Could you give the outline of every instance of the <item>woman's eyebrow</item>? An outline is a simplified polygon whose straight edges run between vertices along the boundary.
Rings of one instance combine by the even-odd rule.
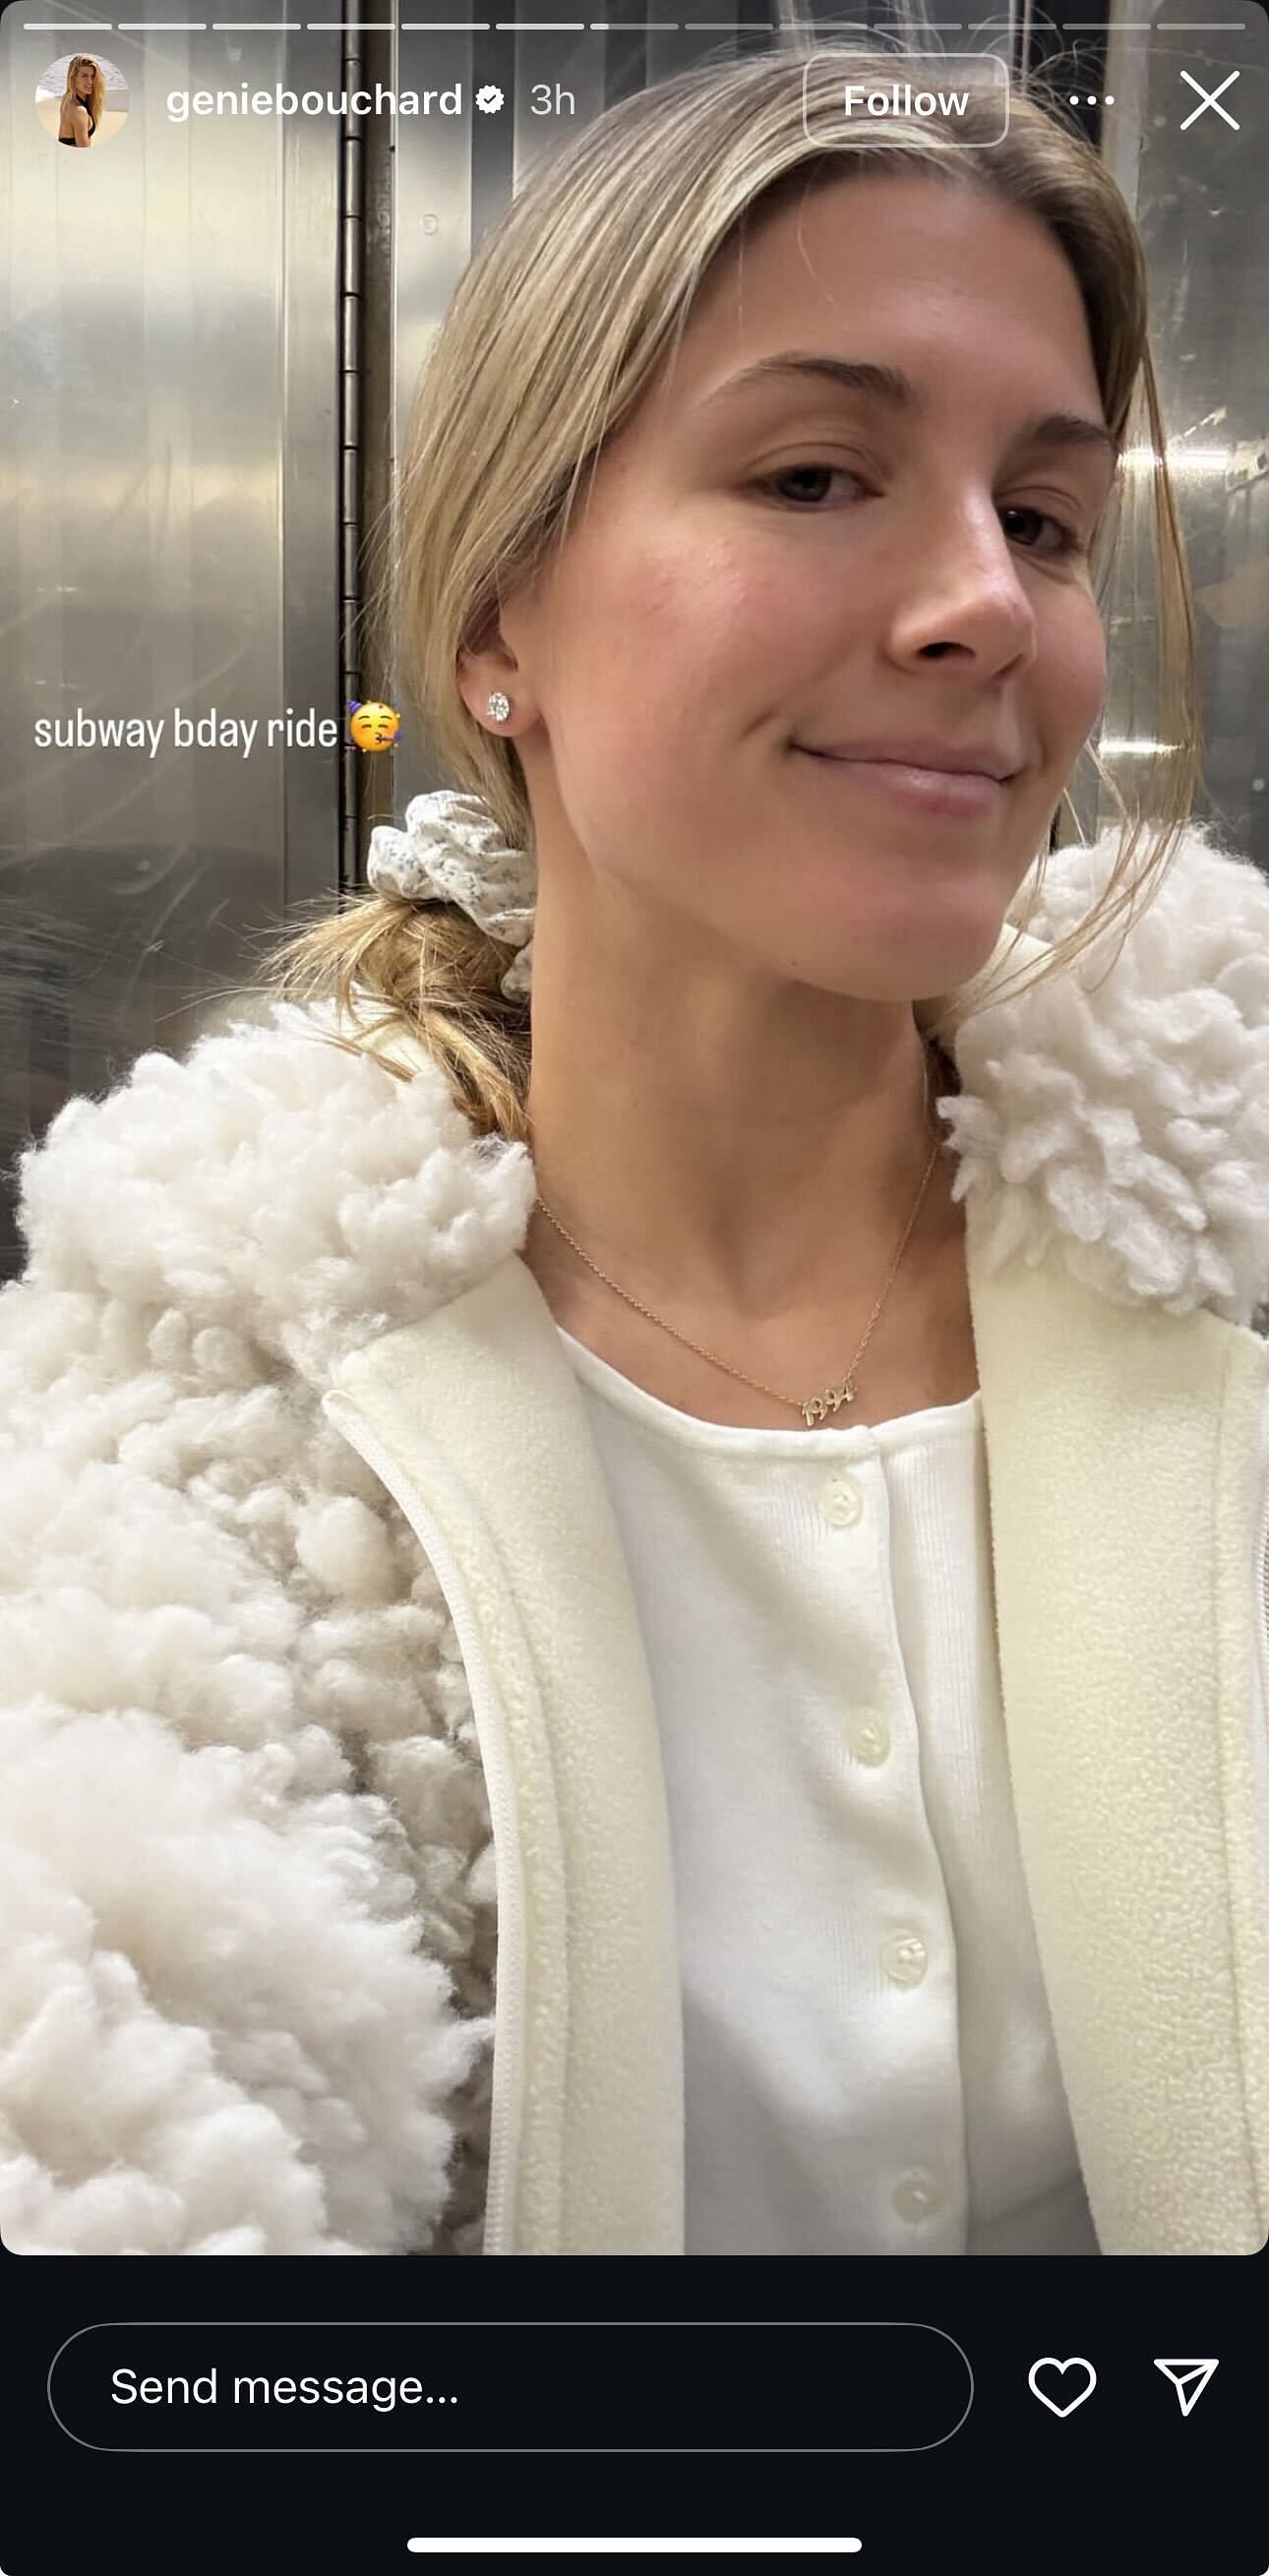
[[[825,381],[848,393],[882,403],[915,416],[928,411],[928,399],[906,374],[891,366],[822,353],[787,351],[760,359],[716,387],[696,408],[703,411],[756,385],[784,377]],[[1020,426],[1017,444],[1098,448],[1118,464],[1119,447],[1105,423],[1061,408],[1031,417]]]

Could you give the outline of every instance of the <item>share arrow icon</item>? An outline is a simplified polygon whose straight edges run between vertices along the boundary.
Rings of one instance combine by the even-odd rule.
[[[1216,2359],[1156,2359],[1155,2364],[1173,2383],[1183,2416],[1188,2417],[1218,2366]]]

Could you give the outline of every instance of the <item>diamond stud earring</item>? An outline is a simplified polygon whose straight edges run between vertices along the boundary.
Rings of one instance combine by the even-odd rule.
[[[511,712],[511,701],[502,691],[495,691],[489,695],[487,703],[490,716],[497,722],[503,722]]]

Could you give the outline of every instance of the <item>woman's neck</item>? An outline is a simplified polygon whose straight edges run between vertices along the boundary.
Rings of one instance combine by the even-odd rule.
[[[877,1297],[909,1223],[908,1256],[958,1231],[948,1195],[951,1177],[934,1101],[956,1083],[946,1062],[921,1047],[914,1030],[912,1047],[889,1076],[815,1125],[778,1100],[763,1132],[738,1100],[676,1101],[653,1080],[567,1084],[568,1115],[555,1115],[555,1088],[536,1051],[529,1105],[538,1193],[545,1206],[535,1209],[525,1256],[545,1285],[603,1271],[631,1297],[661,1312],[670,1304],[692,1334],[692,1316],[743,1331],[800,1314],[808,1326],[869,1289]]]

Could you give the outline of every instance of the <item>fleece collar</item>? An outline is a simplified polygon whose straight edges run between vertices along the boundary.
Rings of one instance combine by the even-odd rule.
[[[20,1219],[30,1247],[30,1275],[62,1287],[93,1286],[165,1309],[178,1297],[194,1328],[249,1325],[253,1339],[323,1391],[348,1352],[465,1294],[525,1244],[536,1188],[527,1147],[475,1136],[442,1075],[403,1029],[384,1039],[409,1081],[328,1042],[335,1011],[246,999],[181,1060],[149,1052],[105,1102],[71,1100],[21,1166]],[[1028,993],[1006,992],[950,1035],[961,1090],[939,1102],[958,1162],[953,1194],[972,1203],[984,1269],[992,1274],[1019,1251],[1037,1267],[1056,1245],[1073,1277],[1113,1302],[1254,1323],[1269,1292],[1269,886],[1251,861],[1218,848],[1212,826],[1191,826],[1145,914],[1102,934],[1067,973]],[[951,1001],[959,1015],[990,988],[1015,987],[1023,970],[1085,920],[1114,867],[1116,836],[1050,853],[1027,934],[1015,935],[1039,871],[1023,880],[991,960]],[[948,1002],[916,1006],[920,1025]]]

